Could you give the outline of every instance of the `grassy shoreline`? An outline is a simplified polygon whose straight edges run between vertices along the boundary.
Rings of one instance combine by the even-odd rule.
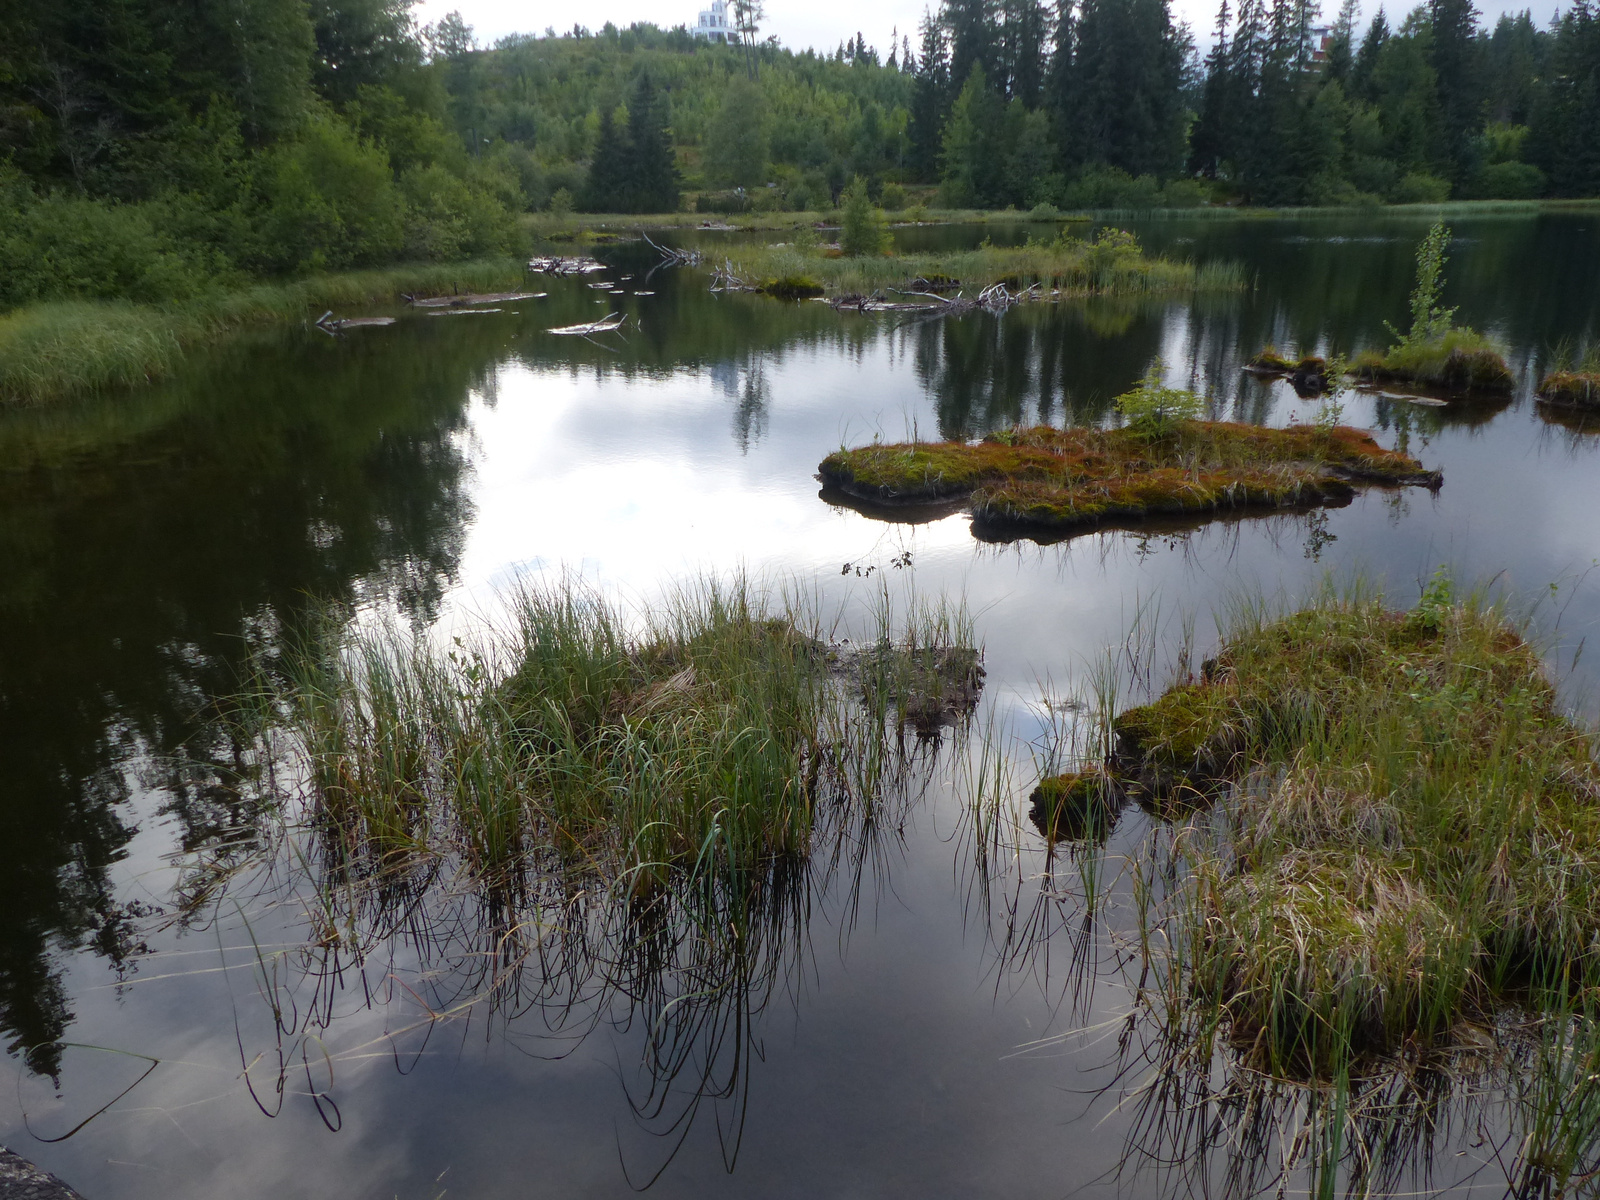
[[[886,213],[891,224],[1012,224],[1028,222],[1077,222],[1099,220],[1267,220],[1303,217],[1394,215],[1434,219],[1547,212],[1593,212],[1600,209],[1600,199],[1565,200],[1469,200],[1366,207],[1335,206],[1283,207],[1212,206],[1188,208],[1113,208],[1062,210],[1046,215],[1020,210],[974,210],[910,209]],[[739,232],[771,232],[839,222],[839,213],[833,209],[758,213],[568,214],[533,213],[523,216],[523,227],[536,237],[571,236],[588,231],[616,233],[643,230],[697,229],[705,225],[730,227]]]
[[[1013,294],[1037,287],[1046,298],[1104,295],[1152,295],[1199,291],[1236,291],[1247,285],[1241,269],[1233,263],[1202,264],[1146,255],[1135,238],[1122,231],[1108,231],[1091,243],[1067,236],[1052,242],[929,253],[837,257],[822,249],[789,243],[732,247],[721,264],[709,259],[706,265],[748,285],[780,295],[862,295],[887,292],[915,293],[933,288],[948,295],[964,289],[967,300],[991,285],[1004,284]]]
[[[0,315],[0,408],[53,402],[79,393],[150,382],[177,369],[186,353],[242,329],[314,319],[328,309],[396,301],[405,292],[487,288],[518,283],[525,275],[520,260],[502,259],[452,264],[423,264],[313,276],[298,280],[258,284],[178,305],[141,305],[123,301],[61,301],[32,305]]]

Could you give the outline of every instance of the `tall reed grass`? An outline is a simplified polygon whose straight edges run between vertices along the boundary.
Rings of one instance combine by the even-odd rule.
[[[514,284],[523,277],[523,266],[512,259],[448,265],[431,264],[322,275],[223,292],[175,305],[141,305],[117,301],[62,301],[31,305],[0,315],[0,406],[47,403],[87,391],[139,385],[175,371],[188,351],[243,328],[314,319],[325,310],[399,301],[401,293],[484,289]]]

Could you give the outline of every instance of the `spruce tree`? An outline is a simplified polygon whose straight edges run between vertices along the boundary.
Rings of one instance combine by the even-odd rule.
[[[963,87],[975,68],[980,68],[991,87],[1001,74],[999,59],[999,31],[996,19],[998,0],[945,0],[942,9],[942,18],[950,36],[950,77]]]
[[[631,164],[632,156],[625,131],[618,128],[611,109],[602,109],[597,139],[585,187],[579,204],[587,212],[627,212],[630,204]]]
[[[1447,177],[1458,184],[1468,177],[1474,165],[1474,141],[1481,127],[1482,92],[1480,86],[1481,74],[1476,36],[1477,15],[1470,0],[1430,0],[1430,57],[1435,72],[1443,156]]]
[[[947,38],[942,23],[928,15],[922,23],[921,53],[917,63],[908,134],[910,145],[909,167],[915,180],[930,182],[939,179],[943,132],[951,101]]]
[[[1236,116],[1230,62],[1229,32],[1230,20],[1230,1],[1221,0],[1213,46],[1207,57],[1200,109],[1192,131],[1189,164],[1192,171],[1216,178],[1233,151],[1232,140]]]
[[[1020,100],[1029,110],[1039,106],[1043,90],[1048,22],[1040,0],[1002,0],[1001,54],[1006,75],[1005,92],[1011,99]]]
[[[1082,0],[1074,28],[1075,50],[1068,90],[1066,127],[1076,135],[1065,149],[1078,164],[1117,166],[1131,175],[1168,175],[1182,164],[1185,113],[1182,102],[1183,49],[1166,0]]]
[[[676,211],[680,201],[679,179],[662,97],[658,96],[647,73],[640,73],[629,103],[629,125],[628,138],[631,155],[624,198],[628,205],[622,211],[659,213]]]

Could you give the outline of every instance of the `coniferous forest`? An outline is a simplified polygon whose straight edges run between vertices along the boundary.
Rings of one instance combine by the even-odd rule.
[[[179,300],[243,280],[401,261],[446,261],[506,253],[517,246],[521,211],[825,210],[857,176],[884,207],[1038,208],[1339,205],[1600,195],[1600,12],[1578,0],[1545,27],[1526,12],[1485,25],[1467,0],[1434,0],[1409,12],[1319,11],[1313,0],[1224,0],[1205,50],[1162,0],[951,0],[881,50],[856,33],[830,54],[787,51],[748,21],[744,45],[716,46],[649,25],[511,37],[484,48],[459,16],[419,27],[406,0],[240,0],[227,6],[179,0],[0,0],[0,306],[68,296]]]

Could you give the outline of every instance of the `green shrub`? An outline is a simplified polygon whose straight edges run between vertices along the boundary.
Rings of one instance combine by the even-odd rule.
[[[76,197],[51,196],[0,208],[0,307],[12,307],[33,301],[61,298],[118,298],[152,302],[188,299],[208,289],[232,265],[219,251],[171,236],[172,207],[161,203],[119,204]]]
[[[880,195],[881,206],[887,211],[899,212],[905,210],[909,202],[909,196],[904,187],[897,183],[888,183],[883,186]]]
[[[1115,402],[1117,410],[1127,421],[1130,428],[1153,437],[1163,437],[1177,430],[1184,424],[1200,417],[1205,409],[1203,399],[1192,391],[1166,387],[1161,381],[1162,364],[1158,359],[1136,387],[1118,397]]]
[[[1391,196],[1393,202],[1399,204],[1424,203],[1441,203],[1449,199],[1450,187],[1448,182],[1436,176],[1422,172],[1408,172],[1400,178],[1394,186]]]
[[[362,138],[343,120],[324,113],[309,121],[298,140],[277,146],[267,154],[266,185],[268,208],[262,222],[268,234],[266,255],[270,266],[283,270],[350,266],[380,262],[397,256],[406,242],[405,203],[393,179],[387,154],[380,146]]]
[[[1475,196],[1482,199],[1530,199],[1538,197],[1544,192],[1547,182],[1544,172],[1537,167],[1523,162],[1500,162],[1486,165],[1474,176],[1472,190]]]
[[[873,205],[865,180],[857,176],[842,195],[843,216],[841,235],[841,248],[846,256],[855,257],[881,255],[887,252],[892,244],[883,211]]]

